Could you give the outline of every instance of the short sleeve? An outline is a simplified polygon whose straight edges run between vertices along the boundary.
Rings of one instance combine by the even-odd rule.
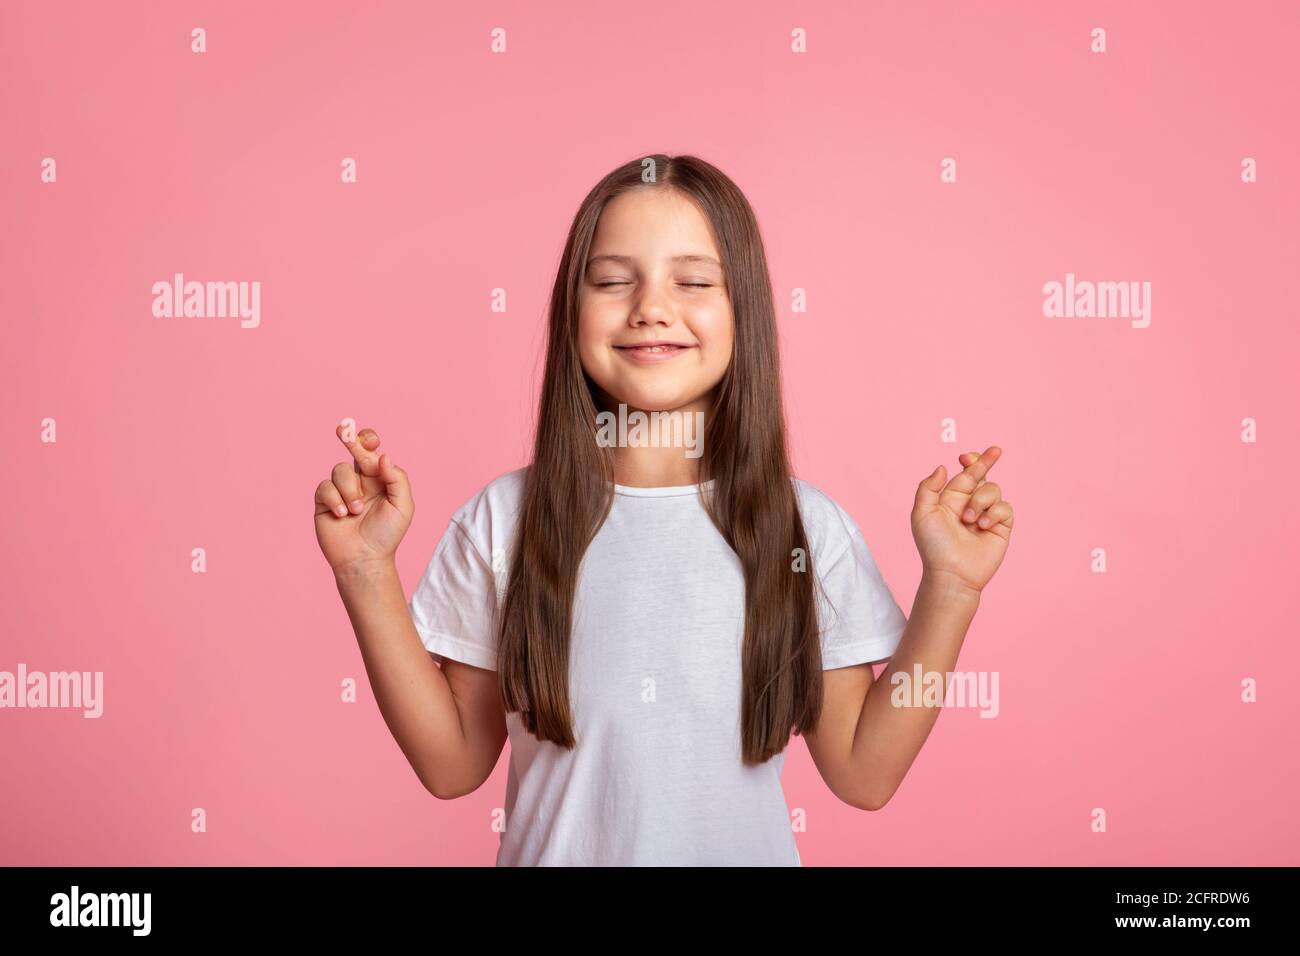
[[[844,516],[842,544],[824,569],[816,569],[822,586],[819,592],[819,626],[821,633],[823,669],[832,669],[870,662],[879,662],[892,657],[908,620],[884,580],[861,533],[848,517]]]
[[[497,586],[493,569],[460,522],[454,517],[437,545],[408,605],[417,631],[425,648],[431,652],[440,665],[447,658],[490,670],[497,670]]]

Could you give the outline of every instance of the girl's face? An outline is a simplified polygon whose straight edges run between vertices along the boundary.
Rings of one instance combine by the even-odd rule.
[[[708,222],[695,204],[675,191],[646,186],[625,192],[607,203],[599,219],[587,262],[579,302],[578,345],[583,369],[612,402],[647,411],[703,410],[731,360],[734,332],[732,308],[719,253]]]

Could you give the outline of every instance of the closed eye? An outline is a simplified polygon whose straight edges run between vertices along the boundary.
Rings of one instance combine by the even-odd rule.
[[[623,280],[616,280],[594,283],[595,287],[600,288],[612,287],[618,285],[631,284]],[[709,288],[713,287],[713,283],[680,283],[681,285],[696,288]]]

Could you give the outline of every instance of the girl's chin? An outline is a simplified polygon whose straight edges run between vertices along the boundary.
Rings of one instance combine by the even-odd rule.
[[[597,403],[616,413],[621,404],[630,410],[637,409],[648,412],[677,410],[689,407],[706,407],[714,389],[702,390],[698,388],[682,387],[682,383],[630,381],[624,378],[616,382],[611,382],[612,388],[598,386],[601,401]]]
[[[611,410],[617,411],[620,404],[630,410],[640,410],[646,412],[664,412],[681,409],[699,403],[687,396],[658,396],[635,395],[624,398],[614,398]]]

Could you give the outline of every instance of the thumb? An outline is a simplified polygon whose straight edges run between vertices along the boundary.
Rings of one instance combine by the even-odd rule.
[[[945,486],[947,477],[945,467],[941,464],[919,483],[914,502],[914,508],[920,508],[937,505],[940,493]]]
[[[409,481],[404,471],[393,464],[390,457],[387,453],[382,453],[379,459],[378,477],[383,483],[386,498],[404,514],[410,515],[412,511],[412,499]]]

